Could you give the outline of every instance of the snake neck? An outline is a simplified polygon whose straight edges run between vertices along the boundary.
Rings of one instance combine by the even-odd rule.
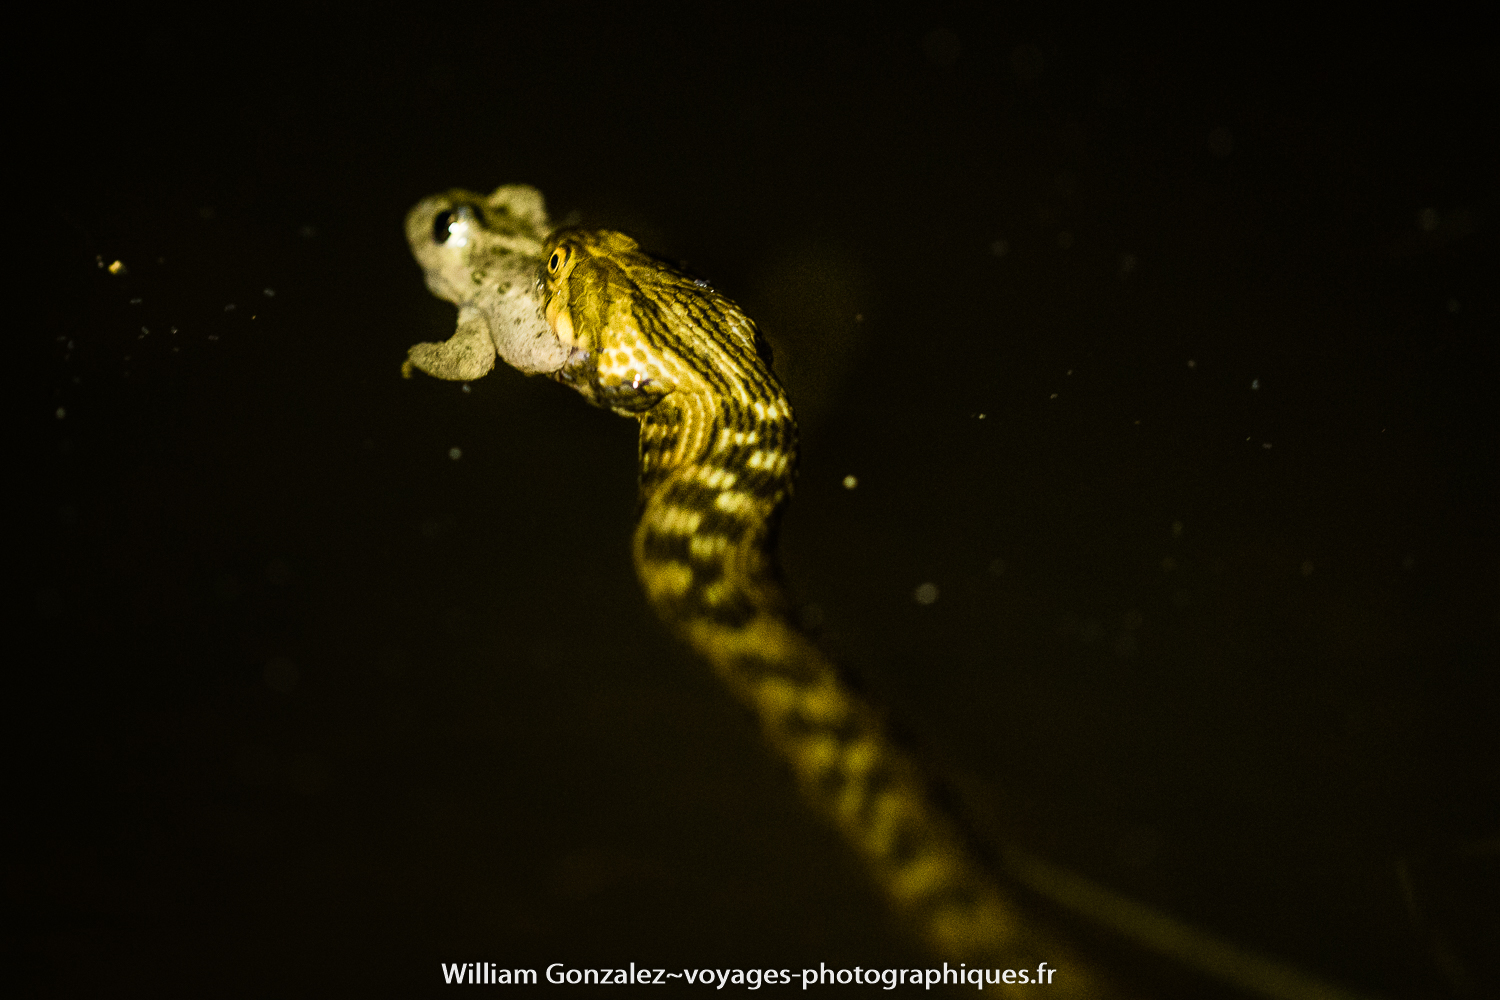
[[[771,554],[779,512],[792,491],[797,449],[796,426],[785,398],[778,394],[744,403],[722,394],[673,394],[641,417],[640,470],[642,513],[634,538],[635,567],[654,608],[669,625],[686,634],[701,628],[742,629],[759,616],[780,616],[787,606]]]

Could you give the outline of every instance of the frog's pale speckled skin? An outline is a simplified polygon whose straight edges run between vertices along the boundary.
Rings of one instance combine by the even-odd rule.
[[[540,194],[527,187],[502,187],[486,198],[459,190],[424,200],[407,216],[407,234],[434,293],[461,306],[458,332],[450,342],[413,347],[409,364],[444,378],[476,378],[494,365],[485,337],[508,363],[525,372],[547,374],[597,404],[639,421],[641,512],[632,547],[637,572],[655,610],[759,717],[768,740],[790,764],[810,802],[843,833],[900,915],[943,959],[989,970],[1053,968],[1045,993],[1054,998],[1118,997],[1124,994],[1079,954],[1023,913],[930,795],[918,767],[811,641],[789,621],[772,554],[775,519],[792,490],[798,444],[793,414],[752,321],[730,300],[614,232],[567,229],[548,235]],[[1034,890],[1202,970],[1264,996],[1352,997],[1272,961],[1243,953],[1010,848],[1004,860],[1010,875]],[[1036,983],[1000,983],[995,991],[1030,996]]]

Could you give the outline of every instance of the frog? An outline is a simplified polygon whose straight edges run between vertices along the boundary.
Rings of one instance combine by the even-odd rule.
[[[424,198],[405,216],[405,231],[410,250],[422,269],[429,291],[459,308],[456,330],[447,341],[418,343],[410,348],[401,371],[409,379],[416,370],[442,380],[472,382],[492,372],[498,359],[524,374],[556,375],[576,356],[573,347],[563,342],[548,323],[537,294],[536,277],[546,239],[554,230],[541,192],[527,184],[502,185],[486,195],[458,188]]]

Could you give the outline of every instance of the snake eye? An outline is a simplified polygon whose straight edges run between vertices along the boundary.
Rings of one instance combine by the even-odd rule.
[[[434,241],[440,245],[446,243],[450,235],[450,225],[453,215],[452,210],[446,210],[437,214],[434,220],[432,233]]]
[[[548,266],[549,273],[556,273],[561,263],[561,256],[558,251],[554,251],[549,259]]]

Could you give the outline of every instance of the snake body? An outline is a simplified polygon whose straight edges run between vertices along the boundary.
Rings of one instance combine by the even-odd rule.
[[[854,694],[822,652],[792,623],[771,550],[777,517],[791,494],[798,453],[795,418],[754,323],[734,302],[668,263],[644,253],[623,233],[567,229],[554,234],[543,247],[542,307],[550,325],[571,354],[555,377],[596,403],[638,420],[641,515],[633,537],[634,567],[655,611],[758,716],[767,740],[791,766],[807,799],[841,831],[899,912],[940,955],[967,963],[1034,969],[1062,961],[1059,943],[1038,940],[965,843],[955,824],[934,805],[918,766],[887,735],[873,710]],[[1078,995],[1100,996],[1094,977],[1078,962],[1069,960],[1064,976]]]

